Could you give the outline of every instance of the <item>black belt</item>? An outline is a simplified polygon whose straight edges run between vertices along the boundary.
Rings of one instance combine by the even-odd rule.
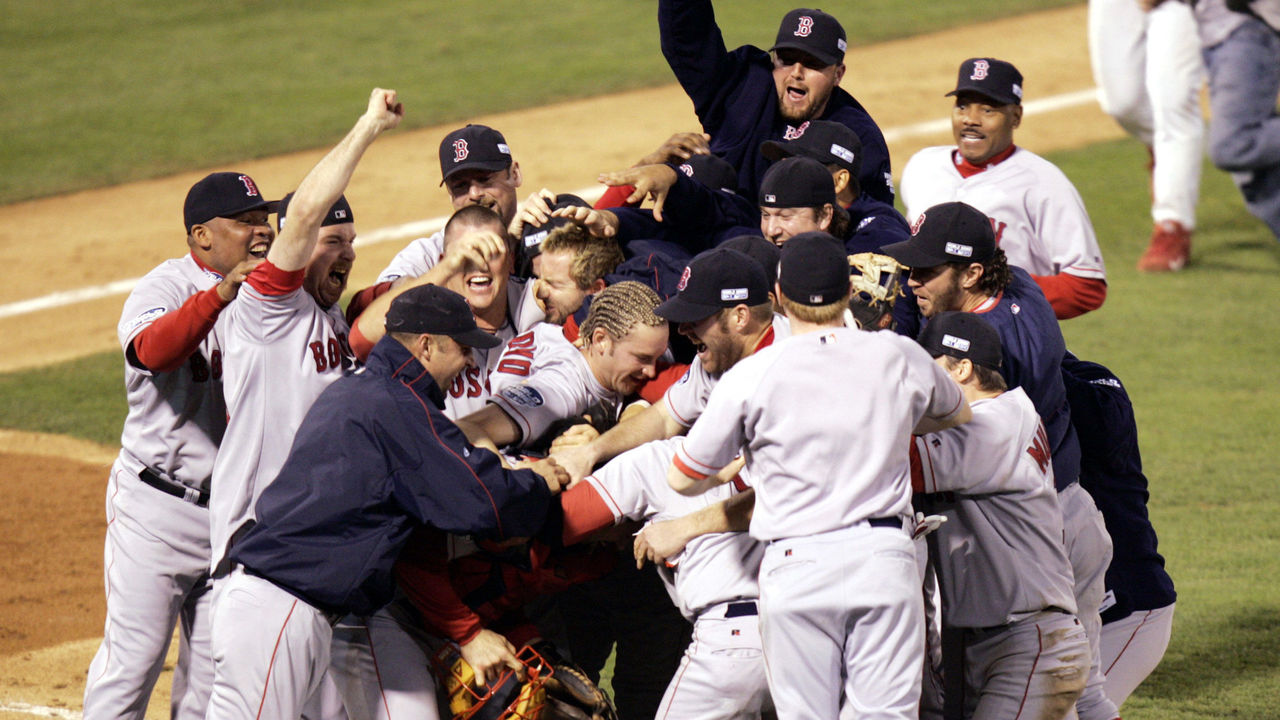
[[[209,501],[209,492],[197,490],[163,478],[145,466],[138,474],[139,479],[146,484],[162,492],[194,504],[207,509]]]
[[[872,527],[887,527],[899,529],[903,529],[903,522],[901,517],[886,517],[870,518],[867,523]]]
[[[758,614],[756,601],[744,601],[740,602],[729,603],[724,614],[724,618],[730,618],[746,616],[754,616]]]

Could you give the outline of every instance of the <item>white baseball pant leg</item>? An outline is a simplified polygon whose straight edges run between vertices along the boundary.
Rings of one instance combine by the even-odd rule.
[[[965,718],[1035,718],[1039,720],[1061,720],[1070,712],[1086,685],[1090,673],[1089,645],[1083,627],[1074,615],[1053,611],[1048,611],[999,629],[965,631]]]
[[[840,715],[841,694],[860,720],[915,720],[918,716],[921,670],[924,659],[924,613],[914,549],[906,531],[860,525],[835,532],[776,541],[767,547],[760,571],[762,640],[771,694],[780,720],[830,719]]]
[[[417,612],[402,598],[366,617],[363,627],[341,623],[334,630],[331,671],[338,685],[351,720],[441,720],[435,681],[431,669],[432,658],[444,641],[425,635],[412,615]]]
[[[330,659],[332,630],[329,620],[322,612],[262,578],[247,574],[239,567],[218,581],[212,623],[215,677],[207,718],[211,720],[256,720],[260,718],[290,720],[302,717],[309,703],[321,690]]]
[[[1132,693],[1159,664],[1170,642],[1175,603],[1165,607],[1146,611],[1136,611],[1124,618],[1105,624],[1102,629],[1101,646],[1102,666],[1106,675],[1105,693],[1119,708]]]
[[[749,614],[726,617],[730,604],[741,608],[748,604],[757,605],[753,600],[740,603],[720,603],[704,610],[695,621],[691,640],[656,713],[655,720],[752,720],[761,717],[762,711],[771,707],[760,636],[758,616],[754,610]]]
[[[1084,628],[1089,642],[1091,668],[1089,681],[1076,706],[1080,720],[1113,720],[1119,716],[1116,704],[1110,701],[1105,694],[1105,679],[1101,667],[1100,648],[1102,624],[1099,609],[1105,596],[1105,574],[1112,557],[1112,544],[1103,519],[1092,498],[1077,482],[1062,490],[1059,495],[1063,516],[1068,555],[1075,579],[1074,592],[1077,603],[1077,616]]]
[[[143,718],[154,686],[162,671],[175,623],[181,618],[181,649],[170,716],[183,720],[203,717],[212,683],[213,670],[208,631],[209,615],[207,577],[210,555],[208,510],[145,485],[119,458],[111,469],[106,496],[107,532],[104,545],[104,575],[107,609],[103,640],[87,672],[84,700],[85,717]]]

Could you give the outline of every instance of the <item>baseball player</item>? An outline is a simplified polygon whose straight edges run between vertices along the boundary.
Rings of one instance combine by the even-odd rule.
[[[655,309],[658,315],[678,324],[680,332],[695,343],[698,353],[686,374],[665,393],[662,400],[584,444],[553,450],[552,454],[575,481],[587,475],[597,464],[648,441],[682,435],[702,412],[712,388],[723,373],[743,358],[788,335],[789,327],[785,319],[774,315],[765,269],[750,257],[728,248],[717,248],[696,256],[685,269],[677,294]]]
[[[951,126],[957,145],[930,147],[917,152],[904,167],[900,187],[908,221],[915,225],[926,208],[950,201],[963,201],[989,216],[997,244],[1004,250],[1011,264],[1030,272],[1060,319],[1070,318],[1101,307],[1106,295],[1105,268],[1092,225],[1078,192],[1059,169],[1039,156],[1014,144],[1014,131],[1022,122],[1022,75],[1011,63],[989,58],[970,58],[961,64],[956,88],[947,95],[955,95]]]
[[[487,407],[459,419],[457,423],[473,444],[494,449],[510,446],[526,448],[535,446],[555,421],[578,417],[592,405],[600,402],[617,409],[622,400],[656,375],[656,365],[667,350],[667,321],[653,313],[661,301],[653,290],[637,282],[622,282],[604,289],[595,300],[582,330],[580,349],[565,339],[560,326],[543,323],[509,341],[490,378],[492,393]]]
[[[392,563],[414,529],[426,525],[454,533],[487,533],[499,538],[533,535],[542,524],[550,495],[559,489],[559,474],[547,460],[533,472],[504,470],[495,456],[471,447],[441,412],[444,386],[470,361],[470,347],[495,346],[501,341],[479,329],[463,298],[439,286],[420,286],[401,295],[386,315],[390,333],[373,349],[366,372],[340,379],[323,393],[308,412],[282,470],[258,501],[256,520],[246,525],[230,551],[231,573],[225,580],[213,617],[216,675],[209,716],[220,718],[299,718],[305,702],[317,692],[329,664],[333,624],[345,614],[369,615],[393,597]]]
[[[256,183],[244,173],[227,172],[210,174],[191,187],[183,205],[189,255],[162,263],[141,279],[125,302],[117,332],[125,356],[125,381],[129,408],[122,434],[120,454],[113,465],[105,498],[108,523],[104,554],[107,611],[103,641],[88,670],[83,711],[90,717],[142,718],[163,665],[175,623],[180,620],[180,650],[171,697],[171,715],[175,718],[203,718],[212,682],[212,659],[208,645],[209,494],[214,459],[227,422],[222,390],[223,345],[215,324],[220,313],[234,300],[245,277],[262,260],[275,236],[267,216],[276,206],[263,198]]]
[[[1190,6],[1176,0],[1090,0],[1088,22],[1090,56],[1101,107],[1129,133],[1147,146],[1151,155],[1151,182],[1153,230],[1148,247],[1138,262],[1138,269],[1147,272],[1178,271],[1187,261],[1194,227],[1204,144],[1204,125],[1199,98],[1204,69],[1195,34],[1195,22]]]
[[[394,91],[377,89],[371,95],[368,108],[345,138],[312,169],[293,196],[279,236],[262,263],[250,275],[239,299],[218,319],[226,347],[224,388],[228,411],[228,426],[214,471],[210,515],[215,575],[235,530],[251,519],[258,496],[280,469],[301,419],[320,392],[354,365],[347,342],[348,328],[338,303],[354,258],[352,215],[340,197],[361,155],[379,134],[397,126],[403,114]]]
[[[771,693],[780,718],[837,717],[843,693],[859,716],[910,718],[917,717],[924,622],[914,548],[905,524],[910,513],[909,464],[904,439],[909,433],[941,430],[967,421],[971,413],[958,386],[912,341],[890,333],[867,333],[842,326],[850,292],[847,258],[838,242],[827,234],[796,235],[783,248],[777,286],[779,300],[792,323],[792,336],[737,363],[717,383],[704,411],[677,450],[667,474],[671,487],[687,495],[706,491],[715,481],[713,475],[743,451],[757,491],[750,536],[768,543],[760,569],[760,625]],[[806,401],[821,392],[823,404]]]
[[[948,310],[980,313],[999,333],[1004,353],[1001,371],[1010,387],[1022,387],[1045,423],[1075,583],[1077,614],[1086,629],[1094,662],[1090,682],[1077,706],[1083,720],[1114,720],[1117,708],[1104,696],[1099,647],[1101,628],[1099,610],[1105,593],[1104,577],[1113,549],[1102,518],[1089,494],[1079,485],[1081,449],[1073,426],[1060,365],[1067,350],[1058,322],[1043,293],[1025,270],[1009,265],[1002,248],[997,247],[990,219],[973,207],[961,202],[947,202],[923,211],[910,241],[884,247],[883,252],[911,269],[909,282],[926,319]]]
[[[946,684],[962,692],[963,698],[945,697],[946,706],[963,708],[962,718],[998,718],[1029,717],[1057,720],[1066,717],[1085,687],[1089,672],[1089,647],[1085,632],[1075,615],[1074,580],[1064,545],[1062,515],[1055,490],[1046,432],[1033,404],[1020,387],[1008,391],[1000,374],[1003,352],[998,333],[978,313],[944,312],[934,316],[921,334],[920,343],[962,388],[973,412],[972,421],[959,427],[917,437],[912,446],[912,476],[916,508],[947,519],[928,539],[941,597],[943,631],[954,628],[961,631],[958,663],[943,665],[963,669],[963,681]]]
[[[515,256],[514,248],[500,217],[487,207],[472,204],[454,213],[445,227],[445,254],[438,264],[422,275],[400,283],[373,301],[357,320],[353,337],[353,347],[359,356],[382,337],[386,309],[399,292],[420,284],[439,284],[463,295],[471,306],[481,327],[507,341],[543,320],[544,316],[535,299],[533,286],[510,276]],[[501,353],[500,347],[492,350],[478,350],[473,364],[464,370],[449,387],[446,414],[453,420],[483,408],[491,393],[488,379]]]
[[[574,327],[572,339],[577,337],[575,314],[589,304],[586,298],[598,295],[608,284],[606,277],[624,261],[623,254],[614,241],[591,236],[583,227],[574,223],[567,223],[550,231],[545,239],[540,242],[540,260],[535,287],[535,296],[542,307],[548,323]]]
[[[692,101],[703,130],[711,136],[709,151],[727,160],[739,170],[739,188],[749,197],[756,195],[768,164],[758,151],[762,141],[789,139],[811,120],[829,120],[845,124],[857,133],[866,152],[859,184],[874,198],[892,205],[893,201],[889,152],[880,129],[859,102],[839,86],[845,72],[846,35],[838,20],[823,11],[800,8],[790,11],[782,18],[774,44],[768,53],[748,44],[729,53],[716,23],[711,0],[662,0],[658,6],[658,20],[663,54],[676,77]]]
[[[1063,360],[1063,376],[1073,419],[1082,448],[1081,485],[1094,497],[1113,541],[1114,554],[1106,575],[1106,594],[1102,604],[1101,666],[1106,675],[1105,695],[1119,707],[1161,661],[1170,640],[1176,596],[1173,582],[1164,568],[1164,561],[1157,550],[1157,537],[1147,513],[1148,484],[1142,470],[1137,431],[1132,405],[1121,381],[1104,366],[1078,359],[1069,353]]]

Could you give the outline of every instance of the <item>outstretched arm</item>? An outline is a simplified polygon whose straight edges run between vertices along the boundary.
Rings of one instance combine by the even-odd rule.
[[[344,139],[327,154],[305,177],[290,202],[287,221],[278,238],[272,245],[267,257],[268,261],[279,270],[289,272],[303,269],[309,260],[317,240],[320,224],[328,210],[344,191],[357,164],[365,151],[380,134],[397,126],[403,116],[403,109],[394,90],[374,89],[371,95],[367,109]]]
[[[743,532],[749,529],[755,501],[754,488],[748,490],[679,518],[647,524],[635,537],[633,549],[638,569],[647,560],[656,564],[680,553],[689,542],[702,535],[723,532]]]

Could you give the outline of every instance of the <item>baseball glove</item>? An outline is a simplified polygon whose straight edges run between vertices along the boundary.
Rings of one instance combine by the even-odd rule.
[[[543,641],[533,644],[539,655],[553,668],[545,683],[546,695],[546,717],[561,720],[617,720],[616,712],[609,698],[581,668],[561,656],[550,643]]]
[[[887,256],[874,253],[860,253],[848,256],[853,292],[850,301],[850,310],[861,328],[872,330],[881,329],[892,329],[892,322],[885,326],[881,325],[882,318],[891,314],[896,299],[903,295],[900,285],[902,273],[906,268]]]

